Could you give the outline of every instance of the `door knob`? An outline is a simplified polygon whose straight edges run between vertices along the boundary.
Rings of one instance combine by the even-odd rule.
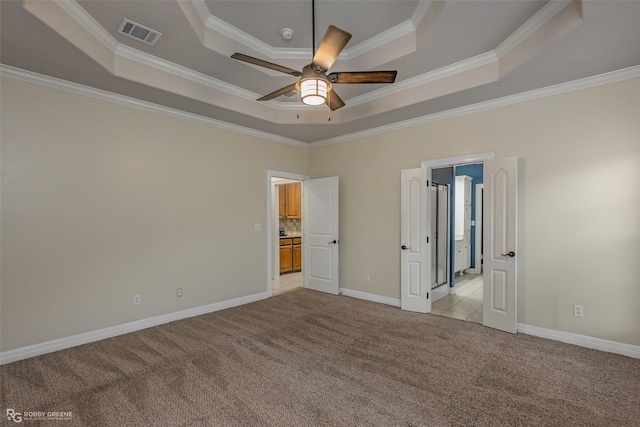
[[[401,248],[402,250],[406,250],[411,249],[405,245],[402,245]]]
[[[501,254],[502,256],[515,257],[515,255],[516,255],[514,251],[509,251],[509,252],[505,254]]]
[[[331,244],[335,244],[339,243],[339,241],[334,239],[334,240],[327,243]]]

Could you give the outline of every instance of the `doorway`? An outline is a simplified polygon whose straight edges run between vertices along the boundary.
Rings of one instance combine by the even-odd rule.
[[[272,192],[276,197],[272,198],[273,207],[277,206],[278,222],[278,248],[274,251],[274,271],[272,283],[272,295],[275,296],[301,289],[303,285],[302,264],[302,182],[298,180],[291,180],[274,177],[271,182],[277,189]]]
[[[304,287],[304,277],[302,271],[302,185],[302,181],[307,180],[308,176],[276,171],[267,171],[267,239],[268,243],[267,264],[267,290],[270,296],[275,296],[290,292]],[[287,200],[292,204],[287,213]],[[287,199],[287,189],[291,189]]]
[[[338,176],[311,179],[307,176],[268,170],[266,191],[267,213],[267,295],[273,297],[273,281],[281,278],[280,269],[279,196],[278,182],[283,183],[281,179],[303,183],[300,190],[302,194],[301,219],[302,232],[300,236],[291,236],[301,240],[301,252],[302,288],[330,293],[336,295],[340,294],[339,279],[339,182]],[[258,223],[255,230],[259,230]]]
[[[431,252],[433,261],[434,252],[438,258],[440,242],[435,239],[442,234],[446,234],[448,252],[447,257],[452,259],[447,265],[446,277],[450,278],[445,289],[439,292],[437,288],[433,289],[432,313],[444,316],[478,323],[482,323],[483,317],[482,236],[482,192],[477,190],[483,185],[483,162],[473,162],[432,169],[432,187],[437,183],[445,183],[450,189],[451,195],[448,199],[448,210],[441,211],[441,216],[446,213],[447,226],[443,227],[439,218],[436,220],[438,231],[433,240],[436,244]],[[431,209],[432,235],[434,230],[434,204],[432,198]]]
[[[519,191],[518,158],[514,156],[495,158],[493,152],[473,155],[422,162],[421,168],[401,169],[400,220],[401,232],[400,251],[400,271],[401,309],[425,313],[432,313],[432,293],[429,284],[433,246],[430,241],[430,199],[428,195],[434,169],[443,167],[482,163],[485,182],[483,188],[483,237],[481,243],[483,247],[483,282],[482,325],[512,333],[517,333],[517,302],[518,276],[522,270],[518,268],[523,259],[515,259],[518,252],[518,197]],[[456,295],[455,280],[449,294]],[[455,265],[451,271],[458,271]],[[464,218],[468,218],[465,208]],[[458,232],[454,228],[453,237]],[[451,257],[451,264],[455,258]]]

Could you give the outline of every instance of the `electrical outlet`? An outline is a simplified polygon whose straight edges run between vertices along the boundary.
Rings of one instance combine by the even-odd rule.
[[[370,277],[369,273],[366,273],[364,277],[365,282],[369,282],[370,281]]]
[[[183,295],[183,289],[181,288],[177,288],[177,297],[182,297]]]
[[[573,315],[577,317],[583,317],[583,310],[584,312],[583,306],[579,305],[573,305]]]
[[[141,303],[141,299],[140,295],[134,295],[133,298],[133,304],[135,305],[139,305]]]

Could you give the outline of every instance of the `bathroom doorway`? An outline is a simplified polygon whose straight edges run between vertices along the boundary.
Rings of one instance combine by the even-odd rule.
[[[432,313],[458,319],[481,323],[483,319],[482,234],[482,208],[483,162],[467,163],[432,169],[431,229],[434,243],[432,253],[432,280],[435,272],[436,281],[432,281]]]

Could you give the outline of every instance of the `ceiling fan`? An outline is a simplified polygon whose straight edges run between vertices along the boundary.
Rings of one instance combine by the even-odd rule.
[[[284,87],[258,99],[258,101],[267,101],[296,90],[300,93],[302,102],[308,105],[316,105],[327,104],[332,111],[336,110],[344,106],[344,102],[333,89],[333,84],[387,83],[394,83],[398,71],[334,72],[330,74],[326,74],[348,42],[352,38],[351,34],[330,24],[317,50],[313,56],[312,62],[299,71],[240,53],[234,53],[231,57],[238,60],[267,68],[301,78],[297,82]],[[312,47],[315,51],[315,0],[312,0],[312,26],[313,36]]]

